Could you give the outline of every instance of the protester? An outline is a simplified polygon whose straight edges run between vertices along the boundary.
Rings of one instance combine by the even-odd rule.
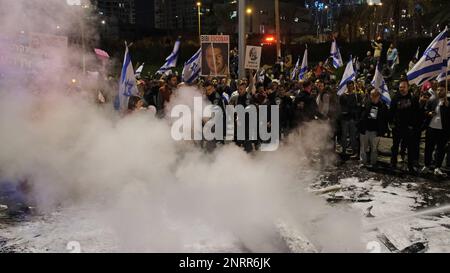
[[[378,37],[376,41],[372,41],[372,48],[374,49],[374,53],[373,56],[376,62],[380,61],[381,56],[383,48],[382,40],[381,37]]]
[[[346,154],[350,144],[352,151],[350,156],[355,157],[359,154],[358,153],[357,130],[356,123],[359,117],[360,113],[360,109],[362,100],[361,96],[355,93],[355,85],[353,81],[347,82],[347,90],[344,94],[340,96],[339,101],[341,112],[341,118],[340,116],[342,132],[341,138],[342,154]],[[350,143],[348,143],[348,138],[350,139]]]
[[[417,137],[417,131],[420,131],[420,125],[422,117],[422,112],[418,98],[412,96],[409,90],[409,82],[404,80],[399,84],[399,93],[395,95],[391,102],[390,117],[392,124],[393,140],[391,162],[391,168],[397,168],[397,160],[400,143],[403,141],[407,148],[408,152],[408,168],[410,172],[417,173],[418,159],[416,156],[416,152],[419,148],[416,141]]]
[[[421,173],[429,173],[432,163],[433,152],[436,152],[434,167],[434,174],[441,176],[445,175],[441,170],[442,164],[445,154],[445,147],[449,139],[450,127],[450,115],[449,104],[446,91],[444,87],[439,87],[437,90],[437,96],[428,101],[425,110],[426,117],[428,118],[428,127],[426,132],[425,155],[425,165]]]
[[[178,84],[178,77],[173,74],[168,77],[167,78],[165,84],[159,89],[160,97],[159,95],[159,100],[160,100],[158,104],[161,106],[161,109],[164,109],[165,104],[169,102],[171,98],[172,94],[176,89]]]
[[[375,89],[370,92],[370,99],[365,106],[358,124],[358,129],[360,133],[360,163],[365,166],[372,167],[376,166],[378,154],[378,146],[380,139],[385,133],[387,130],[387,125],[388,111],[386,106],[382,102],[380,93]],[[367,152],[370,151],[370,157],[367,159]]]
[[[426,131],[426,149],[423,173],[430,173],[433,167],[434,175],[445,176],[441,168],[447,143],[450,138],[450,120],[447,100],[437,81],[431,79],[420,86],[410,86],[404,74],[398,77],[391,69],[398,61],[398,51],[392,43],[388,49],[385,62],[381,61],[382,42],[380,37],[371,43],[375,53],[368,51],[364,59],[356,68],[356,82],[346,81],[347,91],[339,97],[337,94],[336,72],[340,67],[334,67],[338,55],[328,58],[325,63],[319,62],[305,73],[303,80],[291,76],[281,57],[271,66],[266,66],[255,71],[247,71],[246,78],[236,79],[238,56],[236,48],[229,53],[230,61],[231,77],[200,77],[192,82],[178,84],[177,74],[169,74],[159,81],[142,78],[138,83],[138,94],[129,98],[129,113],[148,107],[158,110],[158,117],[165,117],[164,109],[176,90],[183,86],[194,86],[202,90],[206,100],[224,111],[224,126],[226,126],[226,104],[246,108],[245,120],[239,119],[236,113],[233,118],[235,125],[235,143],[249,153],[258,150],[261,143],[259,131],[253,132],[249,127],[250,109],[256,109],[257,126],[264,126],[258,110],[267,106],[267,126],[270,131],[274,122],[278,122],[280,139],[286,138],[296,127],[302,136],[305,123],[324,122],[330,127],[329,134],[330,144],[334,143],[334,150],[322,149],[322,153],[336,152],[336,142],[340,143],[343,160],[353,159],[359,160],[361,165],[371,167],[377,166],[378,158],[378,146],[382,137],[391,134],[388,124],[392,130],[391,167],[396,169],[398,153],[407,164],[409,172],[417,175],[419,168],[421,132]],[[371,87],[377,64],[382,67],[381,72],[393,98],[390,103],[385,101],[386,97]],[[237,134],[239,126],[245,125],[245,138],[238,140]],[[279,111],[278,121],[274,119],[272,106],[277,106]],[[216,145],[201,145],[207,150],[215,149]],[[225,59],[220,62],[226,64]]]
[[[398,60],[398,52],[397,47],[396,49],[393,43],[392,43],[389,48],[387,52],[387,63],[390,68],[393,69],[394,65],[396,65]]]

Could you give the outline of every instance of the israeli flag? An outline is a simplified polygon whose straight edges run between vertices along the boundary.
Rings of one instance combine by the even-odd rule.
[[[141,67],[140,65],[139,67],[136,71],[135,73],[136,77],[140,77],[142,72],[144,68],[145,63],[142,63]]]
[[[165,63],[157,72],[157,74],[165,74],[170,71],[172,70],[170,69],[176,67],[179,54],[180,46],[181,42],[178,39],[175,43],[174,48],[171,54],[166,58],[166,62]]]
[[[448,64],[446,72],[441,73],[437,78],[436,80],[440,83],[441,82],[443,82],[447,80],[450,80],[450,58],[448,61]],[[445,77],[445,74],[447,74],[447,77]]]
[[[308,51],[306,47],[304,54],[302,64],[299,73],[299,80],[304,80],[307,72],[308,70]]]
[[[300,57],[299,57],[294,68],[294,69],[291,74],[291,80],[294,81],[296,77],[299,67],[300,63]]]
[[[128,45],[126,44],[126,46],[124,58],[119,85],[118,102],[119,103],[118,108],[121,111],[125,111],[128,107],[128,103],[129,97],[133,95],[137,95],[138,93],[137,85],[133,67],[131,60],[131,56],[128,49]]]
[[[356,74],[353,67],[353,63],[352,58],[348,63],[345,70],[344,74],[339,86],[338,85],[338,90],[337,94],[340,96],[346,92],[347,90],[347,83],[351,81],[355,81],[356,77]]]
[[[380,68],[379,63],[376,68],[375,74],[371,84],[381,95],[381,100],[389,107],[391,103],[391,100],[388,88],[380,70]]]
[[[201,70],[201,49],[199,49],[185,64],[182,73],[182,78],[183,82],[190,84],[194,82],[197,78],[198,80]]]
[[[448,39],[447,49],[447,53],[448,63],[446,71],[442,72],[437,78],[436,80],[439,82],[442,82],[446,80],[450,80],[450,39]],[[447,74],[447,77],[445,77],[445,74]]]
[[[447,40],[448,32],[447,34],[447,28],[437,36],[425,51],[420,59],[407,75],[407,78],[410,84],[415,84],[419,86],[428,81],[438,76],[443,72],[445,76],[445,71],[447,67],[447,63],[448,59],[447,54],[448,53],[447,44],[448,44]]]
[[[335,39],[332,43],[331,49],[331,53],[330,53],[333,60],[333,65],[336,69],[343,66],[343,61],[341,56],[340,51],[337,45],[337,41],[336,43]]]

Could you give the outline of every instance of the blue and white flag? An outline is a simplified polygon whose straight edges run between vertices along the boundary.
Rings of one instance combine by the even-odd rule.
[[[419,86],[428,81],[438,76],[446,71],[448,58],[447,55],[447,43],[448,45],[447,39],[448,33],[447,28],[437,36],[425,51],[420,59],[412,69],[407,73],[407,78],[410,84],[415,84]]]
[[[291,80],[294,81],[297,75],[298,70],[300,65],[300,56],[297,60],[296,64],[291,74]]]
[[[391,100],[388,88],[380,70],[380,68],[379,63],[376,68],[375,74],[371,84],[381,95],[381,100],[388,106],[390,106],[391,102]]]
[[[446,71],[442,72],[437,78],[436,80],[439,82],[442,82],[446,80],[450,80],[450,39],[448,39],[447,49],[447,53],[448,63]],[[447,77],[445,77],[445,74],[447,74]]]
[[[165,63],[157,72],[157,74],[166,74],[172,70],[170,69],[176,67],[179,54],[180,46],[181,42],[178,39],[175,43],[174,48],[171,54],[166,58],[166,62]]]
[[[304,80],[307,72],[308,70],[308,51],[307,46],[304,53],[302,64],[299,73],[299,80]]]
[[[340,96],[346,92],[347,90],[347,83],[351,81],[355,81],[356,77],[356,74],[353,67],[353,63],[352,58],[348,63],[345,70],[344,74],[339,86],[338,87],[337,94]]]
[[[439,82],[443,82],[447,80],[450,80],[450,60],[449,58],[446,72],[441,73],[437,78],[436,80]],[[447,77],[445,77],[445,74],[447,74]]]
[[[201,49],[199,49],[185,64],[182,73],[182,81],[189,84],[193,83],[197,78],[198,80],[201,70],[201,64],[202,66],[201,57]]]
[[[340,51],[337,45],[337,41],[336,43],[335,39],[332,43],[331,49],[331,53],[330,53],[333,60],[333,65],[336,69],[343,66],[343,61],[341,56]]]
[[[135,73],[136,77],[140,77],[144,67],[145,63],[142,63],[142,65],[138,67],[138,68]]]
[[[118,109],[121,111],[125,111],[128,107],[128,101],[130,96],[138,94],[136,79],[134,72],[133,66],[131,60],[131,56],[128,49],[127,44],[126,46],[124,58],[119,85],[118,102]]]

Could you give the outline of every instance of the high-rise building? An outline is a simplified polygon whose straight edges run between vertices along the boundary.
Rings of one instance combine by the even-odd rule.
[[[129,36],[146,34],[155,29],[155,0],[92,0],[93,4],[95,5],[100,17],[103,19],[102,22],[105,26],[104,28],[111,34],[115,30],[122,34]]]
[[[201,1],[195,0],[155,0],[155,26],[157,29],[168,30],[174,30],[195,31],[198,26],[198,15],[197,2],[202,2],[201,12],[205,9],[207,4],[212,1],[205,0]]]
[[[247,0],[246,3],[248,11],[246,14],[246,32],[256,34],[275,34],[275,23],[274,0]],[[304,4],[293,0],[280,0],[280,23],[281,35],[294,34],[302,34],[306,32],[310,29],[311,14]],[[224,1],[224,3],[217,4],[214,6],[214,10],[224,10],[228,12],[229,19],[227,17],[231,24],[231,20],[236,20],[234,30],[234,32],[237,32],[237,20],[238,15],[237,8],[237,1]],[[222,26],[219,26],[219,32],[224,32],[226,28],[225,24],[226,22],[222,22]]]
[[[136,15],[135,0],[95,0],[95,4],[99,12],[99,14],[104,16],[107,18],[115,18],[119,22],[123,24],[129,24],[134,25],[136,22]]]

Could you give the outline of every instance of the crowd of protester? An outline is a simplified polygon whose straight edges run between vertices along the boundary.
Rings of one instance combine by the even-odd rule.
[[[199,88],[211,103],[224,109],[226,105],[243,106],[279,105],[279,113],[280,135],[282,139],[295,129],[301,128],[304,124],[318,120],[328,123],[333,130],[330,139],[336,152],[346,159],[359,160],[361,166],[376,168],[379,163],[378,147],[382,138],[392,138],[390,168],[398,169],[398,156],[411,174],[424,174],[433,173],[439,176],[445,176],[445,168],[450,169],[450,144],[450,112],[445,85],[436,81],[427,82],[422,87],[410,86],[404,74],[394,79],[398,53],[393,44],[390,46],[382,73],[389,87],[392,100],[389,106],[381,100],[381,95],[371,84],[376,66],[380,61],[382,46],[381,41],[373,41],[374,55],[370,50],[362,60],[355,59],[355,66],[358,76],[356,81],[347,82],[347,91],[341,96],[337,95],[338,80],[331,60],[317,64],[309,69],[304,80],[292,79],[292,69],[284,69],[280,58],[272,67],[255,71],[247,71],[247,78],[237,79],[236,52],[232,52],[230,64],[231,77],[221,78],[208,77],[199,79],[192,85]],[[129,98],[129,113],[142,108],[152,108],[160,118],[165,116],[165,106],[180,87],[187,84],[180,81],[180,77],[174,74],[155,79],[145,78],[139,79],[140,96]],[[236,143],[249,152],[257,150],[260,142],[257,138]],[[423,156],[420,152],[421,142],[425,137],[425,152]],[[446,167],[442,165],[447,154]]]

